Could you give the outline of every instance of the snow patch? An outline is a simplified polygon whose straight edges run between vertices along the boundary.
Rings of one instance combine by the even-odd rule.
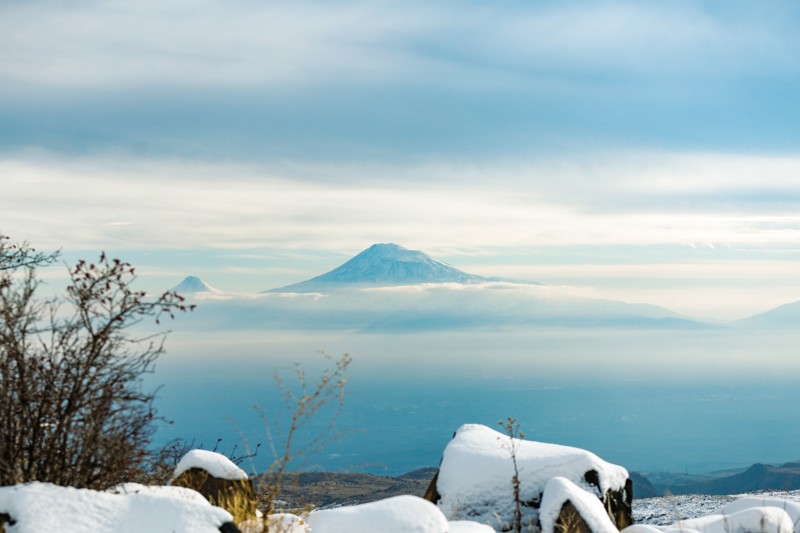
[[[448,522],[449,528],[449,533],[496,533],[495,529],[487,525],[472,521],[462,521],[452,521]]]
[[[623,529],[621,533],[662,533],[662,529],[654,525],[650,524],[633,524]]]
[[[198,468],[206,471],[213,476],[220,479],[235,480],[240,480],[249,479],[244,470],[235,465],[232,461],[223,455],[215,452],[197,449],[192,450],[185,454],[176,467],[173,476],[173,480],[191,468]]]
[[[374,533],[378,531],[382,533],[448,533],[448,521],[435,505],[419,497],[406,495],[363,504],[313,512],[309,514],[307,522],[314,533]]]
[[[678,533],[688,530],[696,530],[702,533],[744,533],[748,532],[767,533],[793,533],[793,523],[788,513],[779,507],[751,507],[729,514],[715,514],[698,518],[678,521],[670,526],[663,528],[663,532]]]
[[[137,483],[125,483],[114,486],[106,491],[113,494],[145,494],[158,497],[163,497],[183,499],[207,504],[209,503],[205,497],[197,491],[187,487],[171,486],[160,486],[144,485]]]
[[[184,491],[167,488],[154,490],[142,489],[137,492],[119,494],[58,486],[47,483],[34,482],[0,488],[0,512],[8,513],[16,523],[5,528],[8,533],[37,533],[56,530],[60,533],[163,533],[219,533],[219,526],[234,519],[227,511],[191,497],[186,497]]]
[[[752,496],[741,498],[722,507],[716,514],[728,515],[754,507],[774,507],[782,509],[787,512],[794,526],[795,533],[800,533],[800,503],[777,498],[757,497]]]

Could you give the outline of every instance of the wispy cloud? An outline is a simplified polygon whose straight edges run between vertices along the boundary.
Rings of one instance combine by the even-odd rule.
[[[631,166],[629,158],[579,170],[543,164],[484,168],[450,166],[346,167],[352,182],[318,182],[311,166],[305,179],[297,179],[297,166],[291,179],[269,168],[219,164],[106,164],[101,160],[53,161],[50,165],[19,160],[0,164],[6,191],[1,200],[7,233],[22,234],[44,245],[95,249],[111,242],[119,248],[142,249],[147,247],[248,249],[257,247],[302,248],[357,251],[371,242],[398,241],[426,249],[512,247],[543,245],[648,245],[655,244],[794,247],[800,240],[800,217],[796,213],[800,190],[792,177],[800,171],[800,160],[732,157],[711,154],[705,158],[677,156]],[[780,191],[772,198],[749,199],[748,195],[735,196],[736,190]],[[378,173],[389,177],[370,186],[369,177]]]
[[[688,2],[643,5],[635,2],[606,2],[576,5],[553,3],[503,3],[339,2],[332,4],[297,2],[290,4],[209,1],[197,2],[91,2],[77,5],[40,1],[4,4],[1,17],[3,41],[14,54],[4,54],[0,65],[5,81],[63,86],[175,85],[180,86],[256,86],[341,80],[411,82],[407,74],[429,76],[446,73],[439,83],[453,83],[478,74],[484,79],[524,78],[537,71],[562,72],[578,69],[598,74],[613,71],[699,74],[705,67],[733,75],[797,65],[796,55],[787,52],[799,44],[790,24],[776,28],[772,18],[764,19],[747,12],[732,16]]]
[[[0,8],[0,116],[8,131],[0,130],[0,151],[37,147],[68,153],[124,152],[212,159],[393,160],[425,159],[444,154],[483,162],[500,154],[514,156],[637,146],[720,150],[793,151],[800,108],[795,98],[800,77],[800,41],[795,30],[799,14],[790,6],[752,7],[744,2],[726,3],[726,9],[690,2],[648,3],[621,1],[574,4],[551,2],[455,3],[392,2],[278,3],[202,1],[133,2],[122,1],[73,4],[43,1],[5,3]]]

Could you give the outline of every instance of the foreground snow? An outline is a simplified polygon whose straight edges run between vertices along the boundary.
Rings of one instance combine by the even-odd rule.
[[[39,533],[53,531],[61,533],[183,533],[219,533],[219,526],[232,521],[232,516],[225,510],[210,505],[202,496],[187,489],[171,487],[145,488],[131,484],[115,489],[116,493],[61,487],[46,483],[34,482],[6,487],[0,487],[0,512],[8,513],[17,524],[6,526],[7,533]]]
[[[647,524],[665,526],[680,520],[695,518],[719,512],[731,513],[741,509],[743,504],[735,502],[759,500],[761,505],[767,505],[767,502],[773,502],[781,507],[785,506],[790,515],[794,517],[793,522],[798,520],[793,514],[796,506],[800,506],[800,491],[763,491],[758,493],[751,493],[736,495],[677,495],[666,497],[658,497],[633,500],[633,511],[634,519],[637,524]],[[731,507],[727,506],[736,503]]]
[[[686,520],[682,520],[664,528],[664,532],[677,533],[688,530],[694,530],[703,533],[742,533],[746,532],[767,533],[793,533],[793,525],[789,515],[782,509],[775,507],[750,507],[730,514],[719,511],[712,515]]]
[[[532,490],[539,490],[538,515],[543,533],[553,533],[560,518],[571,529],[574,509],[593,533],[619,533],[598,495],[607,490],[617,490],[628,477],[624,468],[606,463],[586,450],[513,439],[484,426],[464,425],[446,448],[437,486],[440,491],[450,491],[451,500],[446,501],[443,493],[439,506],[416,496],[399,496],[365,504],[311,512],[307,517],[285,514],[267,516],[268,530],[296,533],[493,533],[491,525],[497,518],[497,509],[515,506],[510,488],[509,445],[513,444],[522,475],[523,498],[536,494]],[[57,486],[45,483],[30,483],[0,488],[0,514],[7,513],[16,522],[6,525],[6,533],[42,533],[46,531],[108,533],[217,533],[222,525],[233,521],[231,513],[210,504],[199,492],[181,487],[122,484],[103,492]],[[800,491],[766,492],[733,496],[683,496],[634,500],[634,516],[638,523],[625,529],[621,533],[800,533]],[[202,468],[221,478],[246,479],[246,474],[222,455],[196,449],[185,456],[176,470],[176,476],[191,468]],[[469,520],[463,520],[463,509],[453,506],[452,493],[485,498],[486,513],[471,513]],[[264,522],[256,520],[241,524],[244,533],[264,533]],[[593,470],[597,473],[597,483],[588,483],[582,473]]]
[[[359,505],[312,512],[308,517],[308,523],[314,533],[337,533],[341,532],[360,533],[373,533],[377,531],[384,533],[447,533],[449,529],[448,522],[444,515],[434,504],[416,496],[397,496],[391,498]]]

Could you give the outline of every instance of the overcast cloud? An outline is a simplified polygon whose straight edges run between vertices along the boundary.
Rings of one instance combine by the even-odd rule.
[[[482,161],[543,154],[641,147],[685,150],[795,152],[800,112],[796,97],[800,41],[795,30],[799,14],[791,3],[754,7],[741,1],[720,5],[684,1],[644,4],[637,2],[501,2],[497,3],[345,2],[92,2],[82,3],[45,2],[5,3],[0,9],[0,120],[0,151],[39,147],[61,153],[93,154],[110,151],[208,159],[220,158],[385,161],[450,158]]]

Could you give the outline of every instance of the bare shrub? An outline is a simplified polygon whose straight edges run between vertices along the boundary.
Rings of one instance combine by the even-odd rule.
[[[522,533],[522,503],[520,493],[520,485],[519,472],[517,460],[517,454],[520,444],[520,440],[524,438],[524,434],[520,430],[520,426],[516,419],[512,417],[508,417],[505,421],[502,420],[497,423],[504,428],[506,433],[509,438],[508,443],[504,443],[504,447],[506,447],[512,460],[514,473],[512,477],[512,483],[514,506],[514,514],[513,531],[516,533]]]
[[[154,393],[142,390],[142,375],[152,372],[154,363],[163,350],[165,333],[136,337],[130,329],[145,317],[173,316],[175,312],[191,309],[176,292],[168,292],[154,298],[131,288],[136,272],[130,264],[101,255],[96,263],[81,261],[69,270],[70,280],[64,298],[44,300],[37,297],[37,269],[53,263],[58,254],[41,254],[25,243],[15,244],[0,236],[0,486],[35,480],[52,482],[61,485],[101,489],[131,479],[146,462],[149,440],[155,430],[156,412],[153,406]]]
[[[289,385],[277,372],[274,377],[282,394],[284,403],[283,408],[270,411],[256,406],[264,422],[269,448],[272,453],[273,461],[261,479],[259,490],[265,516],[274,512],[283,481],[284,474],[291,461],[310,456],[319,451],[335,437],[334,426],[344,404],[346,379],[345,374],[352,360],[349,354],[344,354],[340,359],[334,360],[326,355],[332,366],[324,370],[315,383],[310,383],[304,370],[297,364],[294,369],[295,384]],[[310,423],[321,416],[327,416],[327,420],[321,429],[308,432]],[[283,418],[288,425],[280,424]]]

